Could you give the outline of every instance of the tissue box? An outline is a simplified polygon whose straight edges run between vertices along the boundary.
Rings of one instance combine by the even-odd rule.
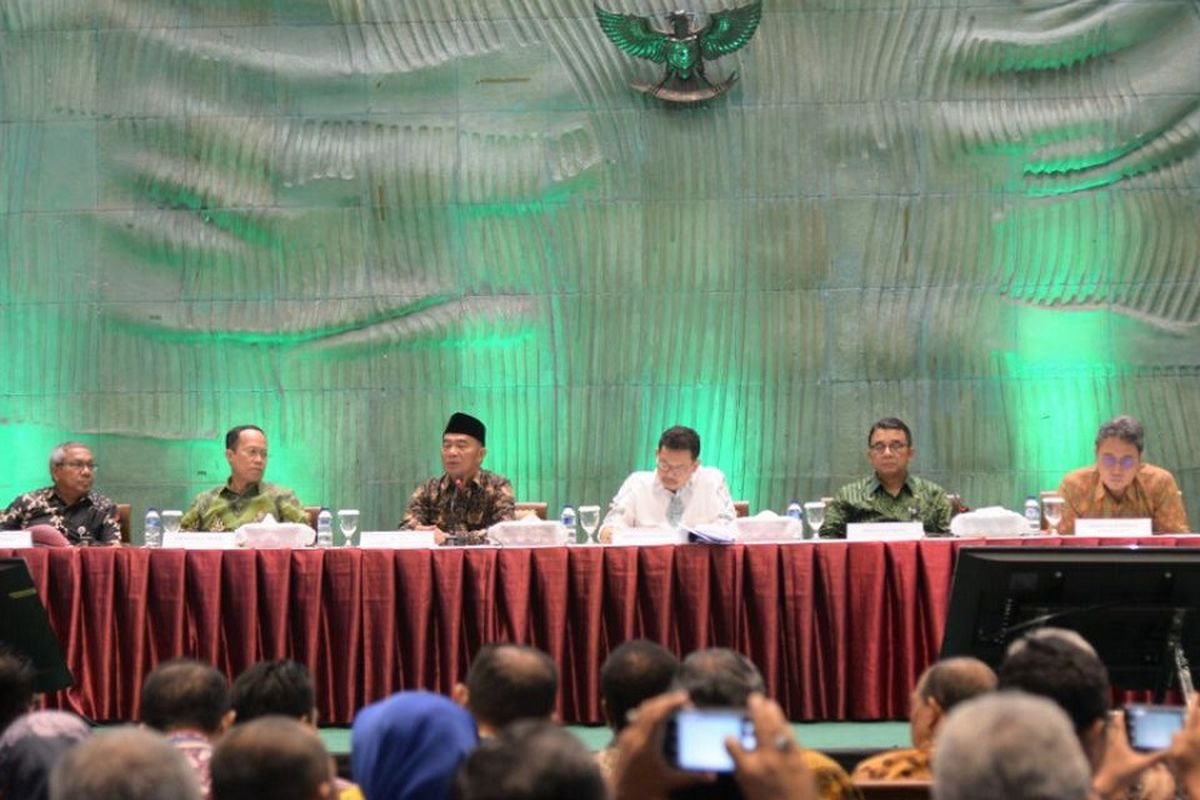
[[[776,542],[793,541],[803,538],[803,524],[790,518],[777,516],[768,518],[753,517],[736,519],[731,523],[736,532],[736,540],[740,542],[752,543],[757,542]]]
[[[488,529],[488,536],[491,541],[503,546],[561,546],[567,543],[568,531],[557,521],[527,520],[500,522]]]
[[[310,546],[315,542],[316,533],[311,527],[298,523],[273,523],[261,522],[240,526],[235,533],[235,540],[239,546],[254,549],[268,549],[301,548]]]

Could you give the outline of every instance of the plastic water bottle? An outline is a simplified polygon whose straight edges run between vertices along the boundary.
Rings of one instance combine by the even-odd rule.
[[[160,548],[162,545],[162,538],[163,530],[161,518],[159,511],[152,507],[147,510],[144,521],[144,546],[148,548]]]
[[[327,548],[332,547],[333,542],[332,531],[332,514],[328,508],[322,507],[319,512],[317,518],[317,531],[316,546],[319,548]]]
[[[803,518],[803,508],[798,499],[794,499],[787,505],[786,516],[795,521],[799,531],[795,534],[797,538],[804,538],[805,534],[805,528]]]
[[[1029,528],[1026,535],[1039,535],[1041,528],[1041,512],[1040,505],[1037,499],[1034,495],[1028,495],[1024,504],[1024,515]]]
[[[577,516],[575,508],[570,505],[564,505],[560,515],[560,523],[568,533],[567,544],[577,544],[578,542],[576,526]]]

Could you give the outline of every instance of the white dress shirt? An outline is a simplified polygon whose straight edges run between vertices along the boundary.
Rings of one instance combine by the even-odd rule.
[[[629,527],[644,527],[669,526],[667,511],[673,494],[662,485],[656,471],[639,471],[632,474],[625,480],[612,503],[603,525],[621,525]],[[734,520],[736,514],[725,477],[718,468],[700,466],[678,493],[684,506],[680,524],[684,527]]]

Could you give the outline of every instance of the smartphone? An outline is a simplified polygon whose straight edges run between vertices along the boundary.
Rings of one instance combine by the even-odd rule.
[[[1136,750],[1149,751],[1161,750],[1170,746],[1174,734],[1184,726],[1186,709],[1181,706],[1148,705],[1142,704],[1127,704],[1125,708],[1125,722],[1131,746]]]
[[[756,745],[752,723],[742,708],[680,709],[669,719],[664,740],[664,754],[668,763],[681,770],[715,772],[732,772],[735,766],[725,746],[726,737],[732,737],[748,750],[754,749]]]

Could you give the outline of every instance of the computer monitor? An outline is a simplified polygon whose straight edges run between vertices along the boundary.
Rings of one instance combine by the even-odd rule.
[[[1200,549],[1164,547],[963,547],[958,553],[941,656],[972,655],[995,667],[1000,664],[1009,643],[1037,627],[1052,626],[1076,630],[1092,644],[1107,667],[1112,685],[1125,689],[1149,689],[1163,695],[1177,676],[1177,646],[1192,664],[1200,663]]]
[[[36,672],[34,687],[36,692],[50,692],[70,686],[73,681],[24,559],[18,558],[0,558],[0,640],[10,649],[27,657],[33,665]]]

